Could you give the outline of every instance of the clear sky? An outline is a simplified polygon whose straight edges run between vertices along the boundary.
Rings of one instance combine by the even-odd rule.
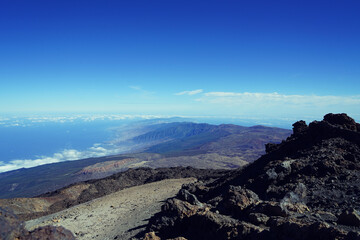
[[[360,0],[327,1],[288,0],[281,1],[177,0],[42,0],[0,0],[0,113],[49,112],[110,112],[128,114],[200,115],[258,117],[270,118],[285,117],[321,116],[328,112],[346,112],[359,120],[360,107]]]

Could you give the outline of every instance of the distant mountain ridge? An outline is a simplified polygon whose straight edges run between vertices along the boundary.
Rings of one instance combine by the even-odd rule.
[[[134,141],[137,142],[149,141],[169,139],[179,139],[201,134],[205,132],[211,132],[219,128],[217,125],[212,125],[204,123],[180,122],[175,122],[171,123],[167,123],[152,125],[151,128],[155,129],[139,136],[133,138]]]
[[[289,130],[279,128],[267,127],[259,125],[251,127],[245,127],[232,124],[211,125],[209,124],[199,124],[183,122],[184,123],[171,123],[166,125],[159,129],[147,133],[136,138],[139,139],[157,139],[161,136],[178,136],[175,138],[165,138],[163,143],[161,143],[151,146],[143,151],[147,152],[164,154],[170,156],[180,151],[189,153],[203,153],[223,151],[230,148],[229,154],[240,151],[239,147],[234,151],[234,146],[241,146],[245,148],[262,148],[266,143],[273,142],[279,142],[287,137],[292,132]],[[246,158],[245,161],[251,162],[255,160],[256,158]],[[217,142],[221,142],[221,144],[213,144]]]
[[[201,124],[188,122],[162,123],[155,122],[155,124],[148,126],[137,135],[128,140],[129,144],[137,144],[142,147],[134,153],[64,162],[49,164],[27,169],[20,169],[10,172],[0,173],[0,198],[23,197],[30,197],[54,190],[76,182],[105,177],[117,172],[124,171],[130,168],[145,167],[163,167],[190,166],[200,168],[231,169],[243,166],[261,156],[265,151],[264,145],[269,142],[279,142],[290,134],[290,130],[265,127],[244,127],[230,124],[222,125]]]

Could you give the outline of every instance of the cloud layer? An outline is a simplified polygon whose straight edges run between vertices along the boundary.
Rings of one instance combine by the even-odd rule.
[[[265,118],[292,117],[300,118],[311,117],[318,118],[327,113],[331,112],[335,113],[344,112],[355,118],[359,116],[360,108],[360,95],[350,96],[337,96],[329,95],[325,96],[313,95],[292,95],[280,94],[276,92],[270,93],[248,92],[205,92],[200,95],[195,100],[202,107],[208,111],[217,112],[217,114],[227,114],[250,117],[257,116],[261,116]]]
[[[118,154],[124,151],[126,149],[120,148],[110,147],[106,148],[100,144],[95,144],[89,148],[84,151],[80,151],[73,149],[66,149],[61,152],[53,154],[53,156],[42,156],[36,159],[13,160],[9,162],[5,163],[0,161],[0,172],[4,172],[13,170],[21,168],[28,168],[37,166],[45,164],[55,163],[65,161],[84,159],[94,157],[99,157]]]
[[[337,104],[350,105],[355,105],[360,104],[360,96],[335,96],[327,95],[329,96],[307,95],[288,95],[276,93],[254,93],[246,92],[242,93],[230,92],[209,92],[203,94],[203,96],[196,101],[200,101],[214,103],[246,104],[256,104],[260,103],[265,105],[284,104],[288,104],[307,105],[311,104],[313,106],[325,106]]]
[[[16,117],[7,117],[9,118],[0,117],[0,126],[11,127],[23,127],[32,126],[41,123],[66,123],[80,121],[88,122],[108,120],[109,121],[137,120],[144,120],[162,118],[173,117],[170,115],[164,115],[142,114],[82,114],[72,115],[74,114],[67,116],[38,116]]]
[[[176,95],[195,95],[203,92],[203,90],[201,89],[196,89],[198,90],[184,91],[177,93],[174,94]]]

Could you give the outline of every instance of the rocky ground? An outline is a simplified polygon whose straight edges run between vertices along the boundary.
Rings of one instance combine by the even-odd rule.
[[[26,198],[4,199],[0,200],[0,240],[26,239],[72,239],[76,238],[91,239],[105,239],[109,237],[120,239],[128,239],[145,228],[148,219],[155,213],[159,211],[163,201],[174,196],[184,182],[193,181],[194,177],[202,181],[212,181],[230,170],[195,169],[190,167],[174,167],[154,169],[148,168],[131,169],[125,172],[115,174],[106,178],[78,183],[34,198]],[[24,228],[24,220],[39,219],[42,215],[43,219],[28,223],[28,229]],[[96,228],[99,233],[95,234],[90,233]],[[190,178],[190,180],[175,180],[181,178]],[[71,230],[63,229],[62,224]],[[58,214],[62,209],[67,212]]]
[[[74,236],[69,230],[62,228],[64,227],[46,226],[37,228],[31,231],[26,230],[23,222],[19,220],[17,216],[10,211],[0,208],[0,240],[46,240],[55,240],[59,239],[66,240],[75,240]]]
[[[161,212],[151,219],[144,239],[169,239],[180,237],[187,239],[284,239],[304,240],[309,239],[360,239],[360,125],[345,114],[327,114],[321,122],[314,121],[308,125],[302,120],[294,124],[293,134],[285,141],[279,144],[267,144],[267,154],[243,169],[225,175],[215,182],[208,184],[195,183],[183,187],[176,198],[170,199],[163,205]]]
[[[172,179],[164,180],[125,189],[77,206],[46,216],[26,222],[26,228],[30,231],[41,226],[52,225],[57,226],[61,226],[71,231],[77,239],[97,239],[101,240],[112,239],[130,239],[140,232],[144,230],[150,217],[159,212],[164,201],[169,198],[175,196],[183,184],[194,182],[197,179],[191,178],[184,179]]]
[[[46,193],[34,198],[26,198],[0,199],[0,208],[9,208],[22,220],[28,220],[51,214],[92,200],[118,191],[127,188],[166,179],[171,179],[195,177],[200,180],[204,180],[205,181],[217,178],[230,170],[195,169],[190,167],[174,167],[170,168],[161,168],[155,169],[147,168],[129,169],[128,171],[115,174],[106,178],[81,182],[62,188],[53,192]]]

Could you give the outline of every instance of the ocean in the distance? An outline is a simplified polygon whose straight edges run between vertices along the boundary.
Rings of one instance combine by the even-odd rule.
[[[205,122],[213,124],[230,123],[246,126],[250,126],[264,123],[251,119],[246,121],[242,119],[199,118],[195,119],[185,118],[159,118],[155,116],[144,116],[137,117],[131,116],[89,117],[79,116],[57,117],[29,117],[27,118],[7,117],[0,116],[0,173],[25,167],[27,168],[49,163],[112,155],[121,153],[133,150],[131,141],[127,141],[136,134],[139,133],[138,129],[145,125],[159,122],[186,121]]]
[[[96,120],[92,121],[74,120],[75,121],[55,122],[51,121],[47,122],[23,123],[0,124],[0,172],[12,170],[22,167],[32,167],[30,166],[60,161],[80,159],[80,158],[106,155],[110,153],[109,149],[103,148],[115,138],[117,133],[116,129],[129,121],[121,120]]]
[[[16,159],[29,159],[41,156],[51,155],[54,153],[59,152],[65,149],[72,149],[83,150],[91,146],[95,143],[101,143],[111,138],[111,134],[110,127],[115,126],[109,122],[100,122],[83,122],[61,123],[43,123],[30,126],[20,126],[0,127],[0,155],[1,161],[5,162]]]

